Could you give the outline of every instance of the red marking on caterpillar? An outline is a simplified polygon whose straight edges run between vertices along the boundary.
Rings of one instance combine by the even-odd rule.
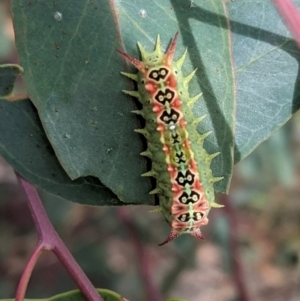
[[[201,95],[190,97],[188,91],[188,83],[191,79],[195,71],[184,78],[181,70],[187,51],[182,56],[178,61],[173,61],[178,34],[176,33],[166,53],[161,52],[160,37],[157,37],[155,50],[150,54],[138,43],[142,58],[141,61],[123,52],[119,51],[122,56],[138,69],[138,74],[121,73],[137,82],[138,91],[123,91],[126,93],[137,98],[143,106],[143,110],[134,112],[141,115],[145,118],[145,128],[137,131],[146,137],[148,144],[147,150],[140,154],[149,157],[152,161],[152,169],[141,176],[152,176],[156,178],[157,187],[150,194],[158,194],[161,210],[166,220],[172,228],[166,240],[159,245],[163,245],[182,234],[190,234],[198,238],[204,239],[199,228],[209,222],[207,217],[211,207],[223,207],[214,202],[214,194],[213,183],[223,179],[219,177],[213,177],[210,166],[211,161],[217,154],[209,155],[203,147],[203,142],[209,133],[199,135],[197,131],[191,108],[193,104]]]

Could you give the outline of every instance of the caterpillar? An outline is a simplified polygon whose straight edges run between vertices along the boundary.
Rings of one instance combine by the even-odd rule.
[[[183,234],[190,234],[197,238],[204,239],[200,227],[208,224],[208,214],[212,206],[218,208],[223,206],[214,202],[214,193],[213,184],[224,177],[213,177],[210,165],[211,161],[220,153],[208,154],[203,146],[204,140],[211,132],[200,135],[196,129],[197,124],[204,119],[206,115],[194,119],[192,111],[193,104],[199,99],[201,93],[193,97],[189,97],[188,84],[196,72],[196,69],[184,78],[181,69],[187,54],[187,48],[178,61],[173,61],[178,35],[177,31],[165,54],[161,49],[160,38],[158,34],[154,51],[149,53],[137,42],[142,57],[141,61],[121,51],[118,51],[122,56],[138,69],[138,74],[120,72],[137,83],[138,91],[130,91],[124,90],[123,92],[138,99],[143,109],[132,111],[145,119],[145,128],[134,130],[147,138],[147,150],[140,154],[150,158],[152,162],[152,169],[141,176],[156,178],[156,188],[149,194],[158,194],[159,207],[171,229],[169,236],[159,245],[163,245]]]

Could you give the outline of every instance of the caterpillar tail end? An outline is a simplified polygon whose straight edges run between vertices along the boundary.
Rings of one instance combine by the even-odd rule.
[[[166,240],[159,244],[157,245],[161,246],[164,245],[173,240],[182,234],[172,229],[169,235],[166,239]],[[206,240],[205,239],[200,230],[200,228],[199,228],[190,233],[191,235],[199,239],[204,240]]]
[[[157,245],[161,246],[164,245],[178,237],[180,235],[177,231],[171,230],[170,234],[169,235],[166,239],[166,240],[159,244]]]

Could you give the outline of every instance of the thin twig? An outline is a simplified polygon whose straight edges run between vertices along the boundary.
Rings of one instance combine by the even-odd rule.
[[[28,262],[22,275],[16,293],[16,301],[23,301],[31,274],[37,260],[43,251],[54,251],[54,252],[65,267],[81,291],[89,301],[104,301],[82,270],[62,241],[56,232],[49,220],[35,187],[21,176],[17,174],[18,179],[26,194],[28,202],[39,237],[39,242]]]
[[[24,300],[28,284],[29,281],[33,270],[36,263],[39,257],[43,251],[43,245],[39,243],[36,247],[31,256],[23,272],[20,280],[18,286],[16,294],[15,301],[20,301]]]

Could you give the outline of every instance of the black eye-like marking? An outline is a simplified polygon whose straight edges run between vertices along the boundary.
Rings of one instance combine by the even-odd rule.
[[[172,109],[171,110],[169,114],[166,110],[165,110],[161,116],[160,115],[160,119],[166,124],[170,124],[171,123],[175,124],[178,120],[180,115],[176,110]]]
[[[190,214],[188,213],[184,214],[182,214],[178,217],[179,221],[184,222],[188,222],[190,217]]]
[[[204,216],[205,215],[201,212],[194,212],[193,215],[193,220],[196,221],[200,221]]]
[[[179,201],[183,204],[187,204],[192,203],[194,204],[199,201],[200,197],[200,195],[196,192],[194,191],[193,190],[189,196],[186,192],[183,192],[179,198]]]
[[[176,153],[175,162],[179,164],[180,163],[185,163],[186,161],[186,157],[184,153],[182,151],[180,154]]]
[[[170,139],[172,142],[173,143],[181,143],[182,139],[181,139],[180,135],[178,135],[175,131],[174,134],[172,132],[172,138]]]
[[[158,80],[162,79],[164,80],[167,76],[169,72],[168,69],[164,68],[159,68],[159,69],[151,71],[149,75],[149,78],[154,80],[156,81],[160,81]]]
[[[187,184],[192,185],[194,183],[195,175],[193,174],[188,170],[184,176],[182,172],[178,172],[178,174],[175,180],[176,180],[176,181],[179,185],[184,186]]]
[[[174,98],[175,94],[175,92],[167,88],[164,93],[162,90],[159,90],[157,94],[155,96],[155,100],[156,100],[164,105],[166,105],[166,103],[168,103],[170,104]]]
[[[203,218],[204,214],[201,212],[193,212],[192,218],[190,214],[191,213],[186,212],[188,213],[182,214],[178,217],[179,221],[184,222],[188,222],[191,218],[195,221],[199,221]]]

